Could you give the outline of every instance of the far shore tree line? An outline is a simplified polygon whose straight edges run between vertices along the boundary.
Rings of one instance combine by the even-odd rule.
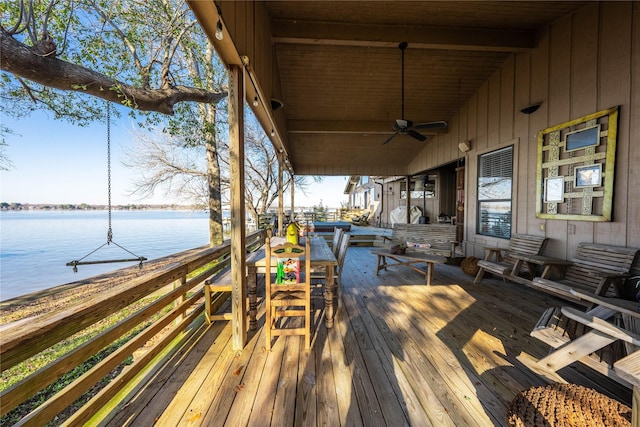
[[[42,204],[7,202],[0,202],[0,210],[5,211],[36,210],[107,210],[109,205],[83,203],[79,204],[71,204],[67,203],[61,204]],[[112,210],[204,210],[207,206],[198,205],[164,204],[126,204],[124,205],[112,205]]]

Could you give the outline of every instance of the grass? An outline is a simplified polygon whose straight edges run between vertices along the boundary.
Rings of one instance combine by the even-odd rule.
[[[64,340],[17,365],[2,372],[0,391],[4,391],[13,385],[18,383],[33,373],[78,347],[145,306],[161,296],[155,296],[143,299]],[[43,389],[4,416],[0,418],[0,425],[12,425],[52,397],[103,360],[169,311],[172,306],[168,306],[163,310],[141,323],[121,337],[64,375],[56,381]],[[58,425],[72,414],[102,388],[110,382],[127,365],[132,363],[134,357],[130,356],[97,384],[58,416],[50,425]]]

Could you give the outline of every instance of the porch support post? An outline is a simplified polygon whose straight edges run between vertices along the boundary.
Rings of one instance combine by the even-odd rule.
[[[244,348],[247,338],[246,296],[246,252],[244,195],[245,191],[244,148],[244,112],[243,108],[245,68],[234,65],[229,65],[229,88],[228,105],[230,170],[231,244],[232,304],[232,341],[234,350],[240,350]]]
[[[409,224],[411,223],[411,211],[410,213],[411,207],[411,193],[410,188],[411,178],[410,176],[406,176],[406,223]]]
[[[285,236],[284,227],[283,204],[283,172],[284,164],[283,159],[281,153],[278,157],[278,236]]]
[[[294,177],[293,173],[290,172],[290,180],[291,178],[290,188],[291,204],[290,202],[291,210],[291,221],[294,221],[294,204],[295,188]]]

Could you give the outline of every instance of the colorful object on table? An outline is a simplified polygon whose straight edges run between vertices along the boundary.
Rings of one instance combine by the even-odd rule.
[[[297,222],[292,222],[287,226],[286,233],[286,238],[287,242],[297,245],[298,243],[298,233],[301,227],[300,226]]]

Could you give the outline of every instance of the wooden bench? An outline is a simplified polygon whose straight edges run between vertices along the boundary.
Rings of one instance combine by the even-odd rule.
[[[205,313],[206,319],[209,324],[216,320],[232,320],[232,315],[230,312],[218,313],[219,310],[231,295],[232,285],[231,269],[228,265],[209,278],[205,280],[204,288],[205,304]],[[227,259],[226,263],[229,263]]]
[[[381,236],[382,241],[382,245],[388,247],[397,244],[408,244],[410,250],[413,251],[450,258],[455,257],[456,246],[460,243],[456,241],[456,234],[457,226],[449,224],[402,224],[396,223],[393,227],[391,237]]]
[[[445,257],[418,252],[406,252],[403,254],[392,254],[387,250],[372,250],[372,254],[377,255],[376,275],[379,275],[380,270],[387,270],[388,267],[402,266],[406,266],[424,275],[427,286],[431,284],[431,280],[434,274],[434,264],[442,264],[446,262],[446,258]],[[417,264],[426,264],[426,271],[416,266]],[[394,263],[390,263],[387,259],[395,261]]]
[[[571,292],[572,289],[597,295],[619,297],[623,296],[623,280],[629,277],[629,273],[637,257],[638,249],[626,247],[588,243],[579,243],[575,256],[565,270],[564,278],[555,281],[540,277],[534,278],[528,285],[532,287],[568,300],[586,305],[592,304],[575,297]]]
[[[512,235],[507,248],[485,247],[488,253],[484,260],[478,261],[479,270],[474,280],[474,283],[480,283],[485,273],[489,272],[503,278],[503,280],[510,280],[515,282],[524,283],[530,281],[518,275],[518,270],[513,268],[519,263],[515,255],[539,255],[543,251],[548,239],[542,236],[537,236],[522,234]],[[532,278],[537,275],[535,269],[529,272]],[[488,260],[493,254],[495,257],[495,261]],[[504,256],[501,251],[505,251]]]

